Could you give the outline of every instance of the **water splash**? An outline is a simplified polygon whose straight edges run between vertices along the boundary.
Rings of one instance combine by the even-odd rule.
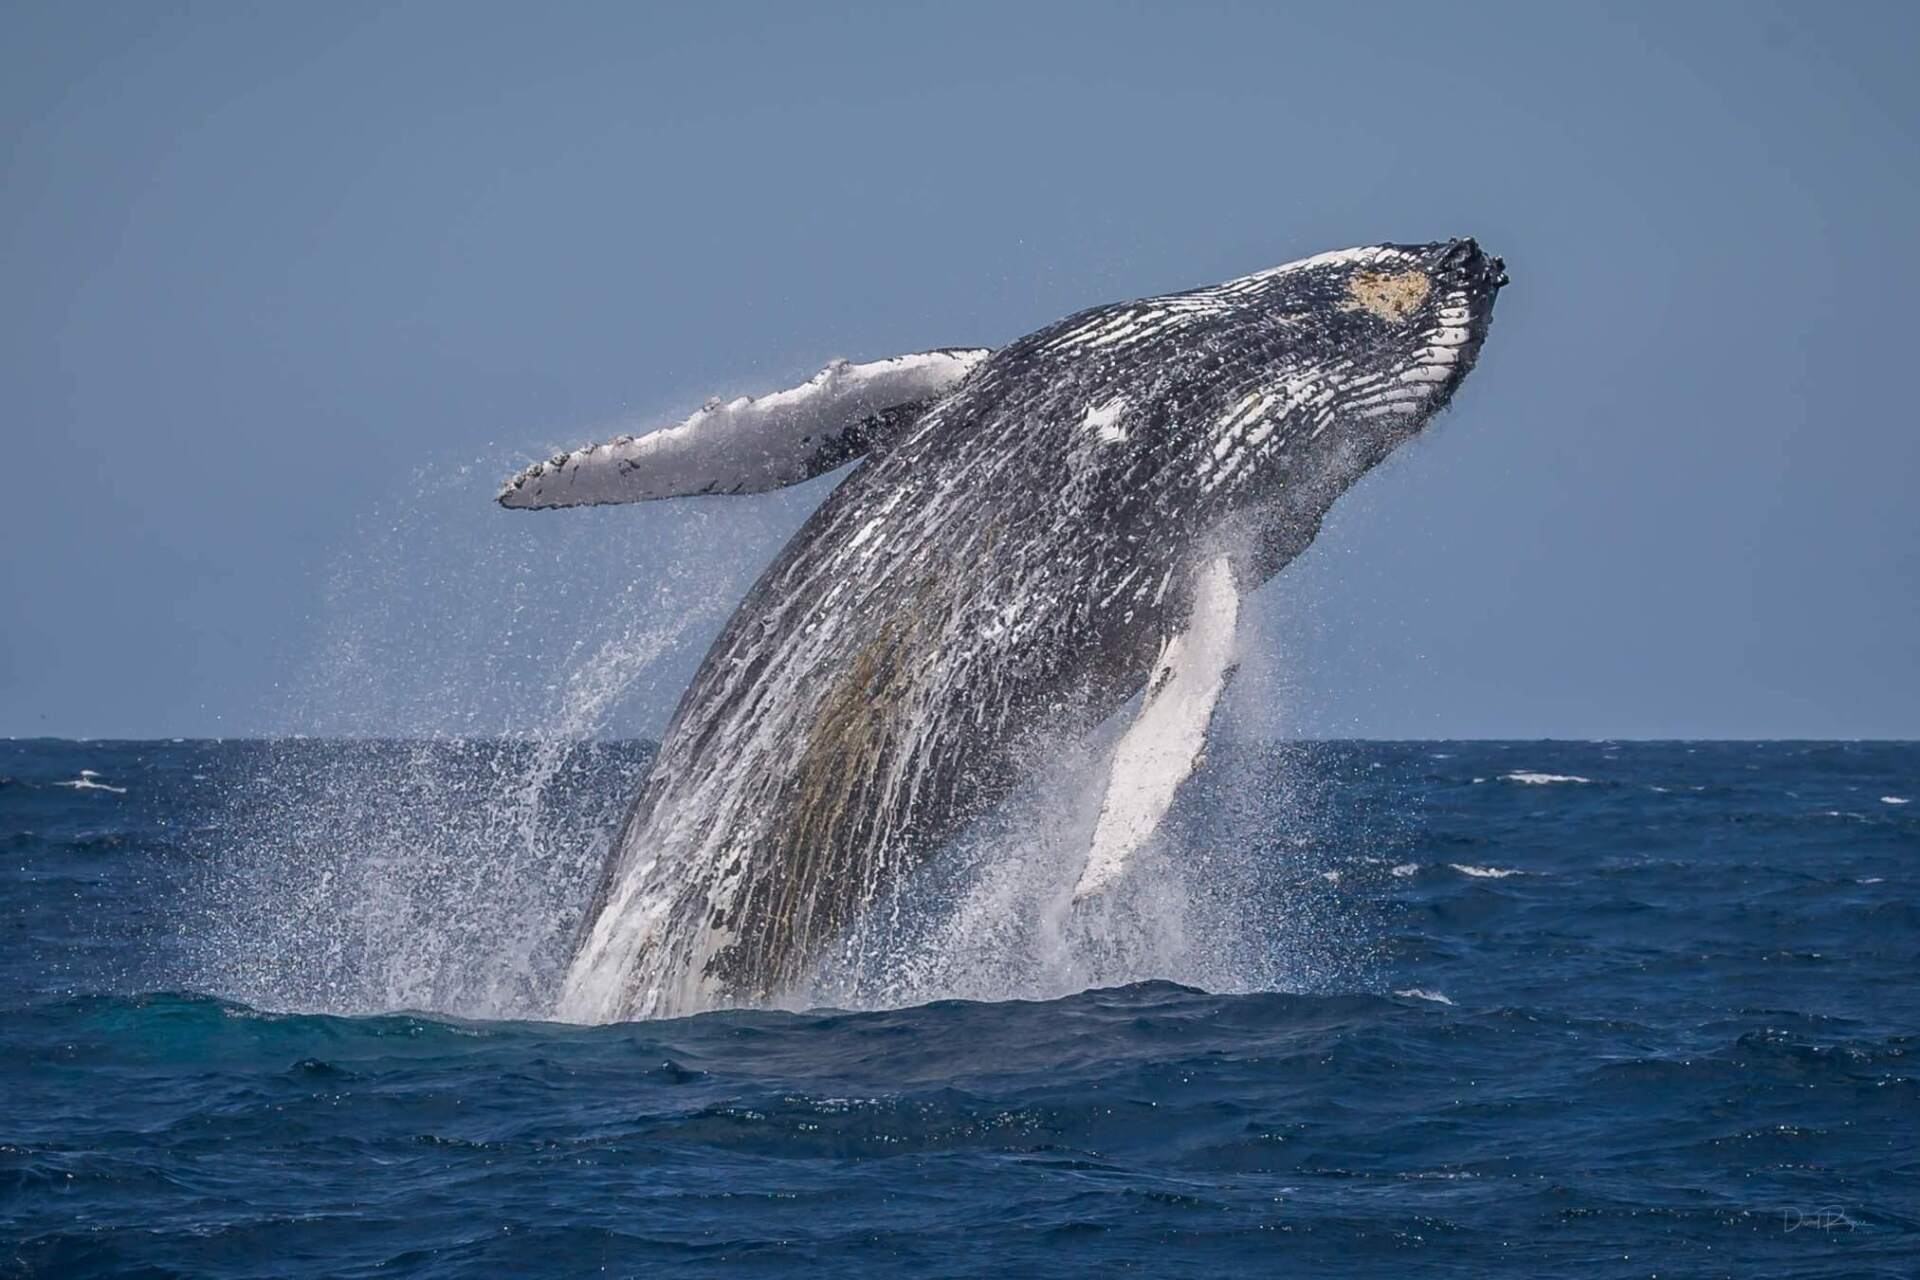
[[[321,597],[316,642],[280,709],[283,736],[258,745],[243,776],[229,778],[187,924],[188,985],[268,1008],[348,1013],[414,1008],[474,1017],[551,1017],[582,916],[652,751],[643,742],[607,740],[659,725],[705,645],[761,565],[831,481],[748,503],[682,504],[573,512],[558,521],[498,512],[491,485],[512,460],[487,459],[424,473],[336,559]],[[1124,884],[1083,904],[1073,904],[1122,716],[1091,741],[1037,749],[1022,793],[893,890],[829,954],[818,975],[788,1001],[868,1008],[948,998],[1042,998],[1158,977],[1217,991],[1315,988],[1352,965],[1324,895],[1296,891],[1317,836],[1312,792],[1328,780],[1304,758],[1220,754],[1194,778]]]
[[[264,1007],[333,1012],[420,1009],[480,1017],[544,1016],[573,937],[651,748],[608,738],[660,720],[687,667],[795,514],[777,503],[716,533],[712,508],[624,509],[613,519],[534,520],[501,512],[491,502],[494,481],[512,467],[497,457],[422,473],[334,562],[318,612],[317,638],[278,712],[282,735],[258,745],[246,775],[229,778],[208,841],[207,869],[187,913],[188,984]]]
[[[1322,990],[1361,982],[1372,963],[1360,911],[1317,879],[1327,866],[1346,866],[1356,855],[1326,817],[1341,780],[1312,747],[1243,749],[1218,741],[1123,880],[1097,895],[1075,902],[1105,788],[1113,742],[1133,709],[1129,705],[1099,734],[1081,743],[1053,743],[1033,751],[1029,783],[1019,795],[908,880],[868,915],[828,957],[795,1003],[857,1008],[908,1006],[943,999],[1054,999],[1092,988],[1163,979],[1217,992]]]

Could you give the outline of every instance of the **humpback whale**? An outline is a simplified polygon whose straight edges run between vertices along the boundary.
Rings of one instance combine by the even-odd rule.
[[[1021,748],[1048,735],[1086,733],[1139,698],[1118,743],[1076,896],[1100,895],[1118,883],[1202,756],[1208,724],[1234,669],[1241,601],[1309,545],[1334,500],[1445,407],[1478,357],[1506,271],[1470,238],[1427,244],[1381,244],[1322,254],[1208,287],[1084,310],[997,349],[942,349],[860,364],[837,362],[800,387],[761,397],[711,402],[680,425],[559,455],[508,480],[498,499],[507,508],[545,508],[773,490],[863,459],[813,513],[732,614],[682,698],[616,841],[582,928],[556,1013],[576,1022],[667,1015],[775,999],[800,987],[865,908],[1018,783]]]

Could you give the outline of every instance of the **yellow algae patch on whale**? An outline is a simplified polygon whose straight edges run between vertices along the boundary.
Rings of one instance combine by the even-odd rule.
[[[1342,304],[1343,309],[1364,309],[1391,323],[1401,323],[1424,302],[1431,291],[1431,283],[1425,272],[1410,271],[1393,273],[1355,272],[1348,283],[1349,302]]]
[[[784,788],[781,819],[762,839],[768,862],[782,873],[749,885],[743,904],[727,922],[739,935],[711,958],[706,971],[738,993],[762,999],[797,980],[824,940],[847,924],[870,890],[877,869],[866,862],[838,860],[837,850],[864,847],[859,831],[881,821],[889,762],[914,718],[909,708],[927,664],[926,594],[921,592],[893,617],[878,624],[874,635],[851,658],[822,700]]]

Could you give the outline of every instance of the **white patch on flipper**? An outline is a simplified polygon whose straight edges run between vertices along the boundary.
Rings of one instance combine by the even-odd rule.
[[[1139,711],[1115,749],[1109,771],[1108,784],[1086,865],[1074,894],[1077,900],[1101,891],[1119,879],[1132,855],[1148,840],[1170,807],[1177,789],[1196,768],[1203,751],[1212,714],[1234,668],[1239,598],[1228,559],[1220,557],[1203,564],[1196,577],[1192,610],[1185,629],[1164,643]]]
[[[957,385],[990,353],[986,349],[922,352],[863,364],[836,362],[801,386],[759,397],[712,401],[678,425],[568,452],[531,467],[509,481],[500,494],[501,504],[511,508],[549,508],[629,502],[716,493],[758,493],[802,482],[850,456],[833,449],[834,440],[876,413],[937,397]]]

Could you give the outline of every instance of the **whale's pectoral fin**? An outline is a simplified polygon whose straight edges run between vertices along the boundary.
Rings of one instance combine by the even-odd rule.
[[[622,503],[693,495],[758,493],[806,481],[862,455],[966,377],[990,353],[981,349],[957,349],[917,353],[864,364],[836,362],[801,386],[757,398],[714,401],[678,425],[568,452],[529,468],[507,482],[497,500],[509,508],[541,508]]]
[[[1171,805],[1177,790],[1202,761],[1209,723],[1237,664],[1236,631],[1241,599],[1228,558],[1220,557],[1202,563],[1192,585],[1190,613],[1183,628],[1163,643],[1137,714],[1114,750],[1103,804],[1097,821],[1090,854],[1074,895],[1076,901],[1099,892],[1119,880],[1133,854],[1147,841]]]

